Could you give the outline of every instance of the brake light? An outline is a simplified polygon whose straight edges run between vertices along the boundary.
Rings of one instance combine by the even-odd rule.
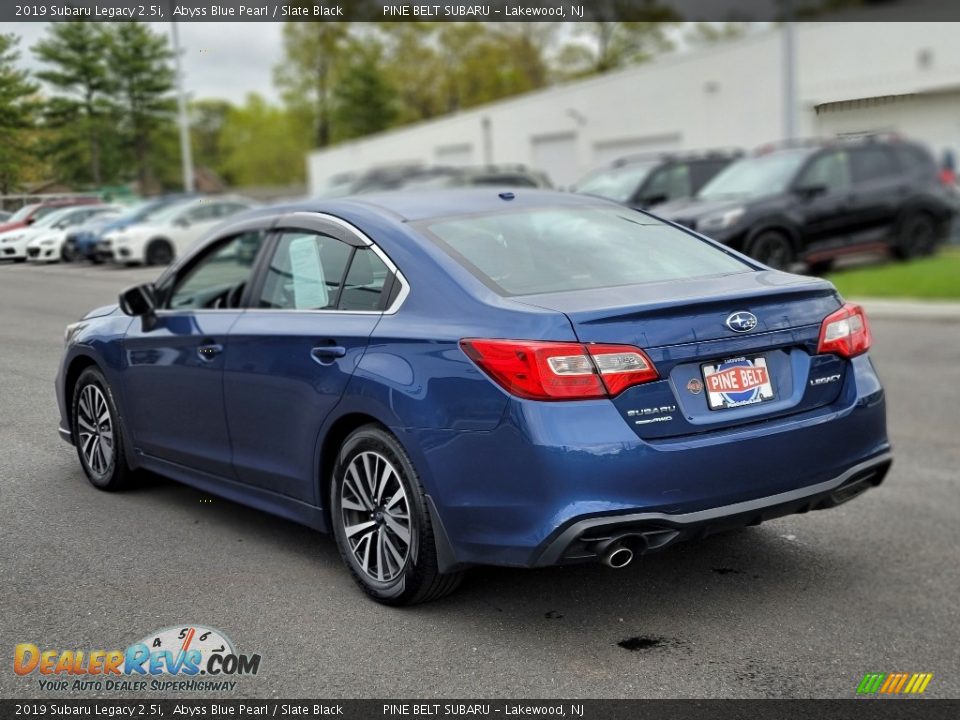
[[[861,306],[852,303],[848,303],[824,319],[821,328],[818,346],[818,353],[833,353],[846,358],[851,358],[866,352],[871,344],[871,336],[866,316]]]
[[[586,344],[566,342],[484,339],[463,339],[460,344],[465,354],[502,387],[512,394],[522,398],[540,400],[592,399],[614,396],[631,386],[658,379],[659,375],[647,355],[641,349],[626,345]]]

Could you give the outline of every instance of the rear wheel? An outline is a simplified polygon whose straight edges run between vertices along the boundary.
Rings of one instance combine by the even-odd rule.
[[[779,270],[788,270],[793,262],[794,258],[794,253],[792,245],[788,237],[781,232],[773,231],[766,231],[761,233],[750,242],[747,252],[749,256],[770,267]]]
[[[898,259],[906,260],[931,254],[935,248],[937,237],[937,226],[933,217],[923,211],[908,216],[901,224],[898,236],[893,247],[893,253]]]
[[[345,441],[340,451],[331,483],[330,503],[333,532],[342,558],[357,583],[373,600],[390,605],[408,605],[436,599],[454,590],[460,583],[463,573],[441,574],[438,569],[436,543],[424,491],[406,452],[393,436],[377,425],[366,425],[353,432]]]
[[[118,490],[128,485],[134,473],[126,462],[119,416],[108,385],[99,369],[91,367],[83,371],[74,387],[72,407],[73,438],[82,467],[89,481],[98,489],[108,491]]]
[[[148,244],[145,254],[145,258],[146,264],[150,266],[159,265],[168,265],[174,258],[174,251],[173,247],[169,241],[162,239],[155,239]]]

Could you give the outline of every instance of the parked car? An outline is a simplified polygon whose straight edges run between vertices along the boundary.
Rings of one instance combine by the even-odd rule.
[[[195,241],[210,229],[230,216],[255,206],[251,200],[237,196],[207,196],[176,203],[151,216],[148,220],[105,233],[102,240],[97,244],[96,252],[103,257],[115,262],[126,264],[166,265],[180,255]]]
[[[58,262],[65,258],[65,246],[67,237],[72,228],[82,226],[94,218],[115,218],[123,213],[123,208],[115,205],[91,205],[68,208],[54,213],[46,217],[55,217],[59,219],[48,227],[39,228],[39,222],[24,232],[29,236],[26,242],[26,255],[28,261],[45,263]]]
[[[130,208],[122,215],[106,223],[97,223],[89,229],[78,228],[75,234],[71,234],[67,239],[66,253],[72,261],[85,260],[95,263],[100,263],[107,259],[97,254],[97,243],[101,241],[106,233],[147,221],[151,217],[174,205],[200,197],[195,193],[174,193],[142,201]]]
[[[36,220],[29,225],[21,225],[17,228],[0,234],[0,258],[17,261],[25,261],[28,257],[27,249],[30,242],[39,237],[52,233],[58,234],[67,228],[83,221],[104,207],[100,204],[83,204],[79,205],[58,206],[46,213],[42,213],[40,219]]]
[[[544,173],[529,169],[522,165],[493,165],[473,167],[457,167],[433,165],[410,165],[404,164],[371,168],[363,172],[341,174],[333,177],[320,196],[328,199],[337,197],[395,190],[434,189],[480,186],[551,188],[550,180]]]
[[[401,180],[393,189],[412,190],[427,190],[487,186],[539,188],[552,188],[550,180],[544,173],[531,170],[522,165],[491,165],[476,167],[458,167],[432,166],[420,168]]]
[[[80,197],[69,197],[47,200],[25,205],[0,226],[0,234],[19,229],[31,225],[50,213],[62,208],[75,205],[96,204],[101,202],[98,197],[84,196]]]
[[[648,209],[666,202],[692,197],[709,181],[732,162],[742,156],[742,152],[733,150],[716,150],[702,153],[641,155],[626,157],[618,160],[609,167],[590,173],[573,187],[574,192],[608,198],[638,209]]]
[[[948,189],[941,184],[933,157],[921,144],[884,136],[844,142],[808,142],[769,146],[721,171],[693,199],[659,206],[656,213],[744,252],[771,267],[787,268],[797,260],[807,263],[816,273],[826,271],[835,258],[845,254],[886,249],[903,259],[932,253],[938,240],[945,235],[955,211],[948,197]]]
[[[590,561],[622,568],[637,554],[664,549],[677,541],[797,512],[833,507],[882,482],[891,462],[883,391],[867,352],[872,340],[862,308],[844,302],[826,280],[773,271],[706,238],[609,201],[567,193],[473,189],[436,194],[394,193],[260,209],[220,226],[152,282],[123,292],[118,305],[98,309],[67,328],[65,353],[56,380],[62,437],[76,446],[80,465],[96,489],[120,490],[141,468],[332,533],[345,563],[364,592],[381,603],[408,604],[438,597],[454,589],[463,569],[475,563],[531,567]]]
[[[67,238],[65,253],[71,261],[88,260],[94,263],[103,262],[106,258],[97,253],[97,243],[101,241],[106,233],[123,229],[131,225],[148,221],[151,217],[176,204],[183,203],[198,197],[194,192],[166,195],[144,201],[131,208],[124,214],[107,222],[94,222],[87,228],[79,228]]]

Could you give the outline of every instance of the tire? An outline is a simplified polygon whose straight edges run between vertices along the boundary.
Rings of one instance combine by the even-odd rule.
[[[925,212],[916,212],[904,218],[900,225],[896,240],[893,246],[893,253],[898,259],[907,260],[932,254],[936,246],[937,238],[937,225],[933,217]]]
[[[79,255],[74,248],[66,243],[64,243],[61,249],[60,258],[63,262],[73,263],[79,261]]]
[[[348,436],[341,447],[330,485],[331,525],[341,557],[357,583],[368,596],[380,603],[395,606],[410,605],[437,599],[453,591],[462,579],[462,573],[441,574],[438,569],[436,544],[423,488],[408,456],[397,440],[380,426],[371,424],[361,427]],[[382,486],[372,488],[363,482],[370,476],[381,479]],[[350,538],[346,528],[354,528]],[[404,548],[404,530],[408,542]]]
[[[169,265],[173,260],[175,255],[173,247],[170,242],[164,239],[155,239],[150,242],[147,247],[145,253],[145,264],[149,266],[162,265]]]
[[[783,233],[771,230],[762,232],[750,242],[746,254],[760,262],[774,269],[788,271],[794,260],[794,251],[790,239]]]
[[[73,438],[81,465],[90,483],[99,490],[108,491],[120,490],[130,485],[134,473],[127,464],[120,418],[108,384],[98,369],[91,367],[82,372],[74,388],[72,402],[72,416]],[[103,422],[95,422],[95,418]]]

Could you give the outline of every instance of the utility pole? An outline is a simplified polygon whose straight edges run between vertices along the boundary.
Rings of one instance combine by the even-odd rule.
[[[796,139],[796,45],[795,24],[793,20],[793,0],[783,0],[784,13],[782,27],[782,58],[783,114],[783,139],[787,141]]]
[[[181,157],[184,191],[190,193],[194,192],[195,186],[192,156],[186,100],[183,83],[183,76],[177,22],[171,20],[171,26],[175,63],[176,81],[178,101],[178,121],[180,134]]]

